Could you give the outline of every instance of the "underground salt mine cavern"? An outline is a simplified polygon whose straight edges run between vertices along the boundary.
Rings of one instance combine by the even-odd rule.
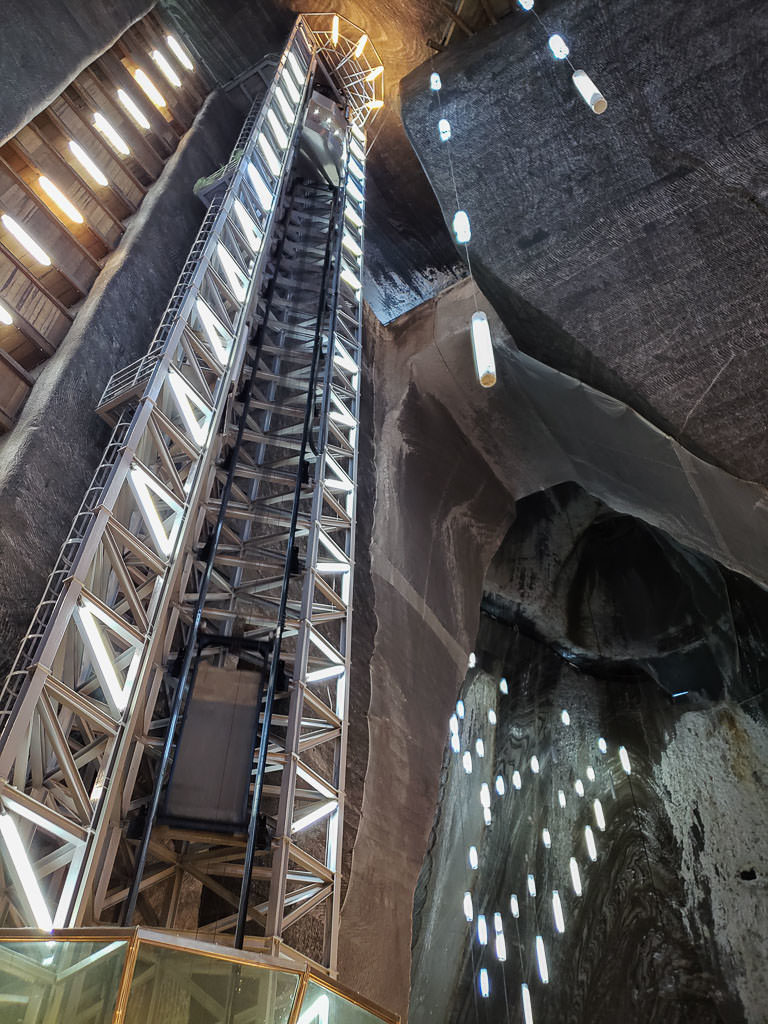
[[[753,0],[668,4],[614,0],[343,0],[328,8],[303,0],[5,0],[0,62],[0,1024],[768,1024],[768,188],[768,6]]]

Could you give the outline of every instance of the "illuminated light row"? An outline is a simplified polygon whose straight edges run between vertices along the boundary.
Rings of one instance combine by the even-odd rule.
[[[620,745],[619,750],[619,755],[621,766],[627,775],[631,774],[631,767],[629,757],[625,747]]]
[[[291,125],[295,119],[295,109],[291,106],[286,98],[285,94],[279,85],[275,85],[274,96],[286,122]]]
[[[36,261],[44,266],[51,266],[51,260],[47,253],[42,248],[26,231],[20,224],[7,214],[3,214],[1,218],[3,224],[6,228]]]
[[[521,789],[522,781],[520,773],[518,770],[514,770],[512,778],[512,782],[514,789],[519,791]]]
[[[284,150],[288,147],[289,139],[274,110],[270,108],[267,113],[267,119],[278,146]]]
[[[496,713],[494,709],[488,709],[488,720],[491,725],[496,725],[497,719]]]
[[[552,894],[553,916],[556,930],[561,934],[565,932],[565,926],[562,905],[558,890],[553,890]]]
[[[600,831],[605,831],[606,825],[604,814],[601,803],[599,799],[595,799],[593,805],[594,814],[596,823]]]
[[[52,181],[45,176],[40,176],[38,180],[40,186],[53,202],[75,223],[84,223],[84,218],[77,208]]]
[[[596,778],[595,772],[593,766],[589,765],[586,770],[587,777],[590,782],[594,782]]]
[[[256,194],[257,198],[265,213],[267,213],[271,210],[274,200],[274,196],[257,167],[250,160],[247,169],[248,176]]]
[[[497,775],[495,782],[495,787],[496,791],[499,796],[503,796],[505,793],[505,783],[503,778],[501,775]]]
[[[478,852],[476,846],[472,845],[469,849],[468,856],[468,860],[471,870],[478,870],[479,861]]]
[[[506,678],[502,677],[499,683],[499,689],[502,694],[507,695],[509,691],[508,690],[508,684]]]
[[[579,779],[577,779],[574,784],[574,788],[577,794],[581,798],[583,798],[585,793],[583,782]]]
[[[528,892],[530,897],[536,897],[536,887],[535,878],[533,874],[527,874],[527,886]]]
[[[189,71],[194,70],[194,66],[186,53],[176,38],[171,35],[166,35],[166,42],[169,48],[185,69]]]
[[[564,792],[561,788],[558,791],[558,801],[561,808],[566,808],[566,797]]]
[[[47,932],[53,931],[54,924],[31,864],[23,841],[13,818],[5,810],[0,810],[0,835],[5,845],[9,859],[38,928]]]
[[[590,826],[588,824],[585,828],[585,838],[588,854],[591,861],[596,862],[597,858],[597,851],[593,832]]]
[[[487,945],[488,934],[486,920],[484,914],[478,914],[477,919],[477,935],[478,941],[481,946]]]
[[[569,863],[569,867],[572,885],[575,893],[578,897],[582,895],[582,887],[580,874],[578,864],[573,856],[571,857]]]
[[[478,738],[475,744],[475,748],[478,758],[483,758],[485,753],[484,742],[482,738]]]
[[[468,923],[473,921],[473,906],[471,894],[469,891],[465,891],[463,899],[463,910],[465,918]]]
[[[7,325],[13,325],[13,318],[10,312],[6,309],[7,308],[0,303],[0,323]]]
[[[471,755],[469,751],[465,751],[463,755],[462,761],[465,774],[469,775],[472,774],[472,760]]]
[[[280,176],[281,164],[268,140],[262,132],[258,137],[257,144],[260,150],[269,170],[276,178]]]
[[[542,843],[548,850],[551,846],[551,836],[549,831],[546,827],[542,831]]]
[[[479,976],[478,980],[480,993],[483,998],[488,998],[490,993],[490,986],[487,968],[481,968],[479,972]]]
[[[533,755],[530,760],[530,766],[532,773],[537,774],[540,772],[540,766],[539,761],[536,755]]]
[[[529,989],[527,984],[523,983],[521,986],[521,993],[524,1017],[525,1024],[533,1024],[533,1019],[531,1001]]]
[[[240,200],[236,198],[233,204],[234,212],[240,226],[248,244],[254,254],[260,250],[262,242],[262,235],[258,230],[255,223],[246,210]]]
[[[535,941],[537,961],[540,978],[543,984],[548,984],[549,980],[549,974],[545,948],[542,935],[537,935]]]

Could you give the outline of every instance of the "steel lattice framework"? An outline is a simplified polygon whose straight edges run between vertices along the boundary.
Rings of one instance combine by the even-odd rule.
[[[348,101],[340,185],[309,185],[297,177],[299,142],[322,44],[301,17],[296,23],[265,99],[248,117],[147,355],[111,378],[98,410],[115,428],[0,697],[0,848],[3,874],[0,915],[5,924],[52,929],[129,920],[136,906],[162,927],[185,930],[183,899],[192,883],[229,909],[192,930],[231,945],[268,940],[278,952],[286,929],[308,917],[323,928],[311,949],[333,971],[336,959],[347,722],[359,403],[365,139],[355,122],[368,116],[354,97]],[[155,818],[196,674],[240,673],[252,663],[259,668],[259,732],[253,753],[249,828],[237,835],[156,824]]]

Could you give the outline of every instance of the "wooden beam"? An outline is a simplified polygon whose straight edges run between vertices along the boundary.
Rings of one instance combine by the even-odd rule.
[[[488,20],[490,25],[496,25],[498,22],[492,7],[491,0],[480,0],[480,4]]]
[[[31,388],[34,384],[34,378],[8,353],[4,350],[0,348],[0,363],[2,363],[28,387]]]
[[[454,23],[469,37],[475,34],[475,30],[471,28],[468,24],[454,9],[451,5],[443,0],[441,0],[441,5]]]
[[[19,332],[23,335],[43,352],[47,356],[53,355],[57,346],[54,345],[37,330],[15,307],[8,299],[4,297],[3,302],[13,314],[14,320],[14,324],[17,328]]]
[[[447,48],[442,44],[437,42],[430,38],[427,38],[426,42],[428,46],[436,51],[440,52],[444,52]]]
[[[50,302],[55,306],[58,312],[72,323],[73,316],[58,298],[51,293],[47,287],[22,263],[16,255],[3,244],[0,239],[0,254],[11,262],[17,270],[33,284],[45,297]]]

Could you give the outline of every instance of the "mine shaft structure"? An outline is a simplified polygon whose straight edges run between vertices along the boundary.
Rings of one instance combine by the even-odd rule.
[[[7,928],[64,929],[142,925],[275,956],[309,955],[333,974],[336,964],[341,883],[361,360],[361,294],[367,121],[376,113],[381,79],[372,45],[359,47],[360,33],[323,15],[298,18],[265,96],[251,108],[228,165],[197,188],[209,208],[147,355],[112,376],[97,411],[114,429],[0,697],[0,851],[2,858],[1,924]]]

